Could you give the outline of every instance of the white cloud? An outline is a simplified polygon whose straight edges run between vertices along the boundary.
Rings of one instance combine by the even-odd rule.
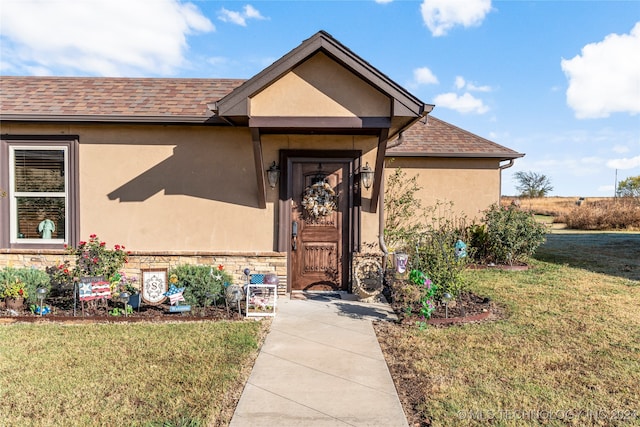
[[[2,53],[4,60],[12,63],[8,67],[20,72],[29,72],[36,74],[48,74],[57,69],[67,74],[92,74],[109,76],[153,74],[160,75],[170,74],[185,64],[184,53],[187,48],[186,36],[191,33],[215,31],[214,25],[191,3],[182,3],[176,0],[157,0],[144,2],[124,0],[94,0],[90,2],[76,2],[61,0],[37,1],[29,0],[3,2],[0,17],[0,30],[3,38]]]
[[[588,44],[582,48],[581,54],[569,60],[562,59],[561,66],[568,80],[569,84],[566,94],[569,107],[573,109],[577,118],[597,118],[608,117],[611,113],[622,112],[634,115],[640,112],[640,58],[638,54],[640,50],[640,22],[638,22],[628,35],[611,34],[605,37],[603,41]]]
[[[474,83],[468,82],[461,76],[456,76],[454,84],[457,90],[465,89],[468,91],[485,92],[489,92],[492,90],[490,86],[486,85],[480,86],[475,85]]]
[[[432,84],[437,84],[439,83],[437,78],[428,67],[422,67],[420,68],[414,69],[413,73],[414,77],[414,85]]]
[[[452,109],[461,113],[468,113],[483,114],[490,110],[483,102],[481,99],[476,98],[466,91],[464,94],[460,96],[455,93],[447,93],[438,95],[434,98],[434,102],[437,107],[442,107]]]
[[[245,5],[242,12],[228,10],[224,7],[219,11],[218,17],[221,21],[233,23],[241,26],[245,26],[247,25],[246,21],[249,19],[255,19],[262,20],[267,18],[262,16],[260,12],[251,5]]]
[[[617,144],[612,147],[612,151],[613,151],[616,153],[621,154],[629,152],[631,150],[626,146]]]
[[[606,165],[610,168],[615,169],[631,169],[636,167],[640,167],[640,155],[635,157],[629,158],[614,159],[607,161]]]
[[[424,21],[434,37],[446,35],[446,33],[456,25],[461,25],[464,27],[479,26],[485,17],[491,10],[491,0],[424,0],[421,6],[421,12]]]

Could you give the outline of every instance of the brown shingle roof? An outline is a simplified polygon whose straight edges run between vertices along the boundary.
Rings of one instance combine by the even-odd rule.
[[[144,121],[148,118],[180,122],[187,118],[203,124],[213,114],[206,105],[221,99],[246,80],[234,79],[109,78],[75,77],[26,77],[0,76],[0,116],[3,120],[21,118],[25,120],[45,119],[50,120],[71,121],[75,118],[86,120],[132,120]],[[429,115],[426,121],[420,120],[404,132],[402,145],[388,150],[388,155],[405,156],[482,157],[509,159],[521,157],[521,154]]]
[[[204,119],[212,115],[206,104],[214,102],[230,92],[244,81],[235,79],[181,79],[159,78],[98,78],[76,77],[17,77],[1,76],[0,81],[0,111],[1,115],[60,116],[93,116],[97,117],[112,116],[131,117],[135,116],[200,117]]]
[[[507,159],[522,157],[522,154],[505,147],[429,115],[424,119],[418,121],[404,132],[402,144],[386,151],[388,156],[423,156],[446,157],[483,157]],[[389,146],[393,145],[396,141],[390,141]]]

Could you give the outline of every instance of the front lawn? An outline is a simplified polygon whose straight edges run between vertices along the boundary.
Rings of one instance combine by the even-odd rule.
[[[223,426],[228,425],[269,321],[211,322],[106,324],[20,324],[0,325],[0,425],[21,426],[116,426]]]
[[[505,309],[506,317],[499,321],[446,328],[430,327],[421,332],[418,328],[387,324],[376,324],[377,333],[411,425],[449,426],[454,425],[638,425],[640,420],[640,283],[637,279],[638,259],[631,255],[626,274],[615,264],[609,273],[600,263],[596,269],[583,268],[590,263],[584,251],[571,251],[571,245],[565,245],[561,260],[541,247],[539,254],[545,261],[532,261],[533,268],[528,271],[475,270],[464,273],[471,276],[473,292],[490,297]],[[640,235],[634,235],[631,246],[613,245],[620,251],[617,258],[626,258],[625,250],[636,248]],[[567,251],[580,262],[569,262]],[[555,243],[551,249],[559,250]]]

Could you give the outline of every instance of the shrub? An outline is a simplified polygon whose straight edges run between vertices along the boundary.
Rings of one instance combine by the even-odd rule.
[[[386,243],[389,247],[400,248],[409,243],[414,235],[422,231],[423,227],[419,213],[421,210],[421,201],[417,199],[416,194],[421,188],[417,183],[417,175],[409,179],[404,171],[397,167],[392,176],[387,177],[385,183],[386,185],[384,199],[385,207],[385,217],[384,238]]]
[[[456,256],[455,244],[459,238],[465,240],[465,218],[455,218],[452,213],[452,203],[447,204],[439,202],[434,206],[426,208],[426,213],[431,215],[430,221],[425,225],[425,229],[422,233],[411,236],[410,243],[406,249],[410,256],[409,261],[410,268],[424,271],[437,287],[436,299],[440,299],[446,291],[455,297],[468,288],[463,272],[467,263],[467,258],[460,258]]]
[[[7,286],[18,281],[22,283],[27,294],[27,301],[32,303],[37,302],[37,295],[36,290],[39,288],[46,288],[48,292],[50,289],[50,282],[48,274],[44,271],[33,268],[17,268],[7,267],[7,268],[0,270],[0,293],[4,292]]]
[[[537,222],[532,214],[521,210],[517,206],[501,207],[493,204],[489,209],[485,211],[484,221],[486,225],[488,258],[497,263],[510,265],[532,255],[539,246],[545,241],[546,229],[544,225]]]
[[[395,173],[388,178],[385,193],[385,224],[384,235],[386,243],[398,252],[402,251],[409,254],[409,268],[424,272],[437,287],[437,300],[445,291],[457,297],[467,286],[462,273],[466,263],[466,258],[457,259],[454,245],[459,238],[465,239],[465,217],[459,218],[453,216],[453,203],[439,202],[422,210],[421,203],[416,194],[421,188],[417,183],[416,177],[408,179],[405,172],[397,168]],[[402,286],[407,289],[412,286]]]
[[[91,234],[88,242],[80,241],[77,248],[71,247],[67,249],[70,254],[75,255],[75,267],[72,272],[74,278],[98,276],[104,276],[105,280],[110,281],[113,276],[121,269],[128,260],[128,254],[123,246],[116,244],[113,249],[108,249],[105,242],[101,241],[96,234]],[[57,268],[62,267],[63,271],[66,266],[62,265]]]
[[[222,293],[224,284],[232,282],[232,278],[229,273],[225,271],[222,265],[216,267],[204,265],[179,265],[169,271],[169,276],[176,275],[178,283],[176,286],[185,287],[184,296],[186,302],[195,307],[203,307],[211,303],[211,298],[207,295],[218,295]]]
[[[636,199],[632,198],[621,198],[614,200],[606,200],[593,202],[585,206],[575,207],[561,217],[560,221],[566,223],[567,228],[587,230],[609,230],[640,229],[640,205]]]

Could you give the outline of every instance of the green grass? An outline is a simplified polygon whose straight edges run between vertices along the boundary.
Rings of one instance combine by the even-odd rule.
[[[410,388],[411,403],[404,408],[413,420],[428,420],[435,426],[492,424],[509,426],[532,425],[640,425],[640,283],[633,276],[638,264],[636,237],[625,243],[612,238],[607,246],[603,240],[599,249],[587,251],[585,246],[566,254],[574,241],[554,242],[540,249],[538,257],[547,261],[532,260],[533,269],[523,272],[491,270],[468,270],[473,292],[488,296],[503,307],[506,315],[502,320],[447,328],[428,328],[424,331],[395,325],[377,326],[379,337],[392,372],[405,372],[403,379],[395,375],[397,389]],[[635,257],[632,271],[620,271],[616,264],[606,267],[603,257],[620,258]],[[552,253],[551,248],[564,254]],[[610,252],[605,247],[617,248]]]
[[[139,426],[172,425],[227,425],[254,359],[268,322],[221,322],[71,325],[55,324],[20,324],[0,325],[0,425],[23,426],[82,426],[115,425]]]

